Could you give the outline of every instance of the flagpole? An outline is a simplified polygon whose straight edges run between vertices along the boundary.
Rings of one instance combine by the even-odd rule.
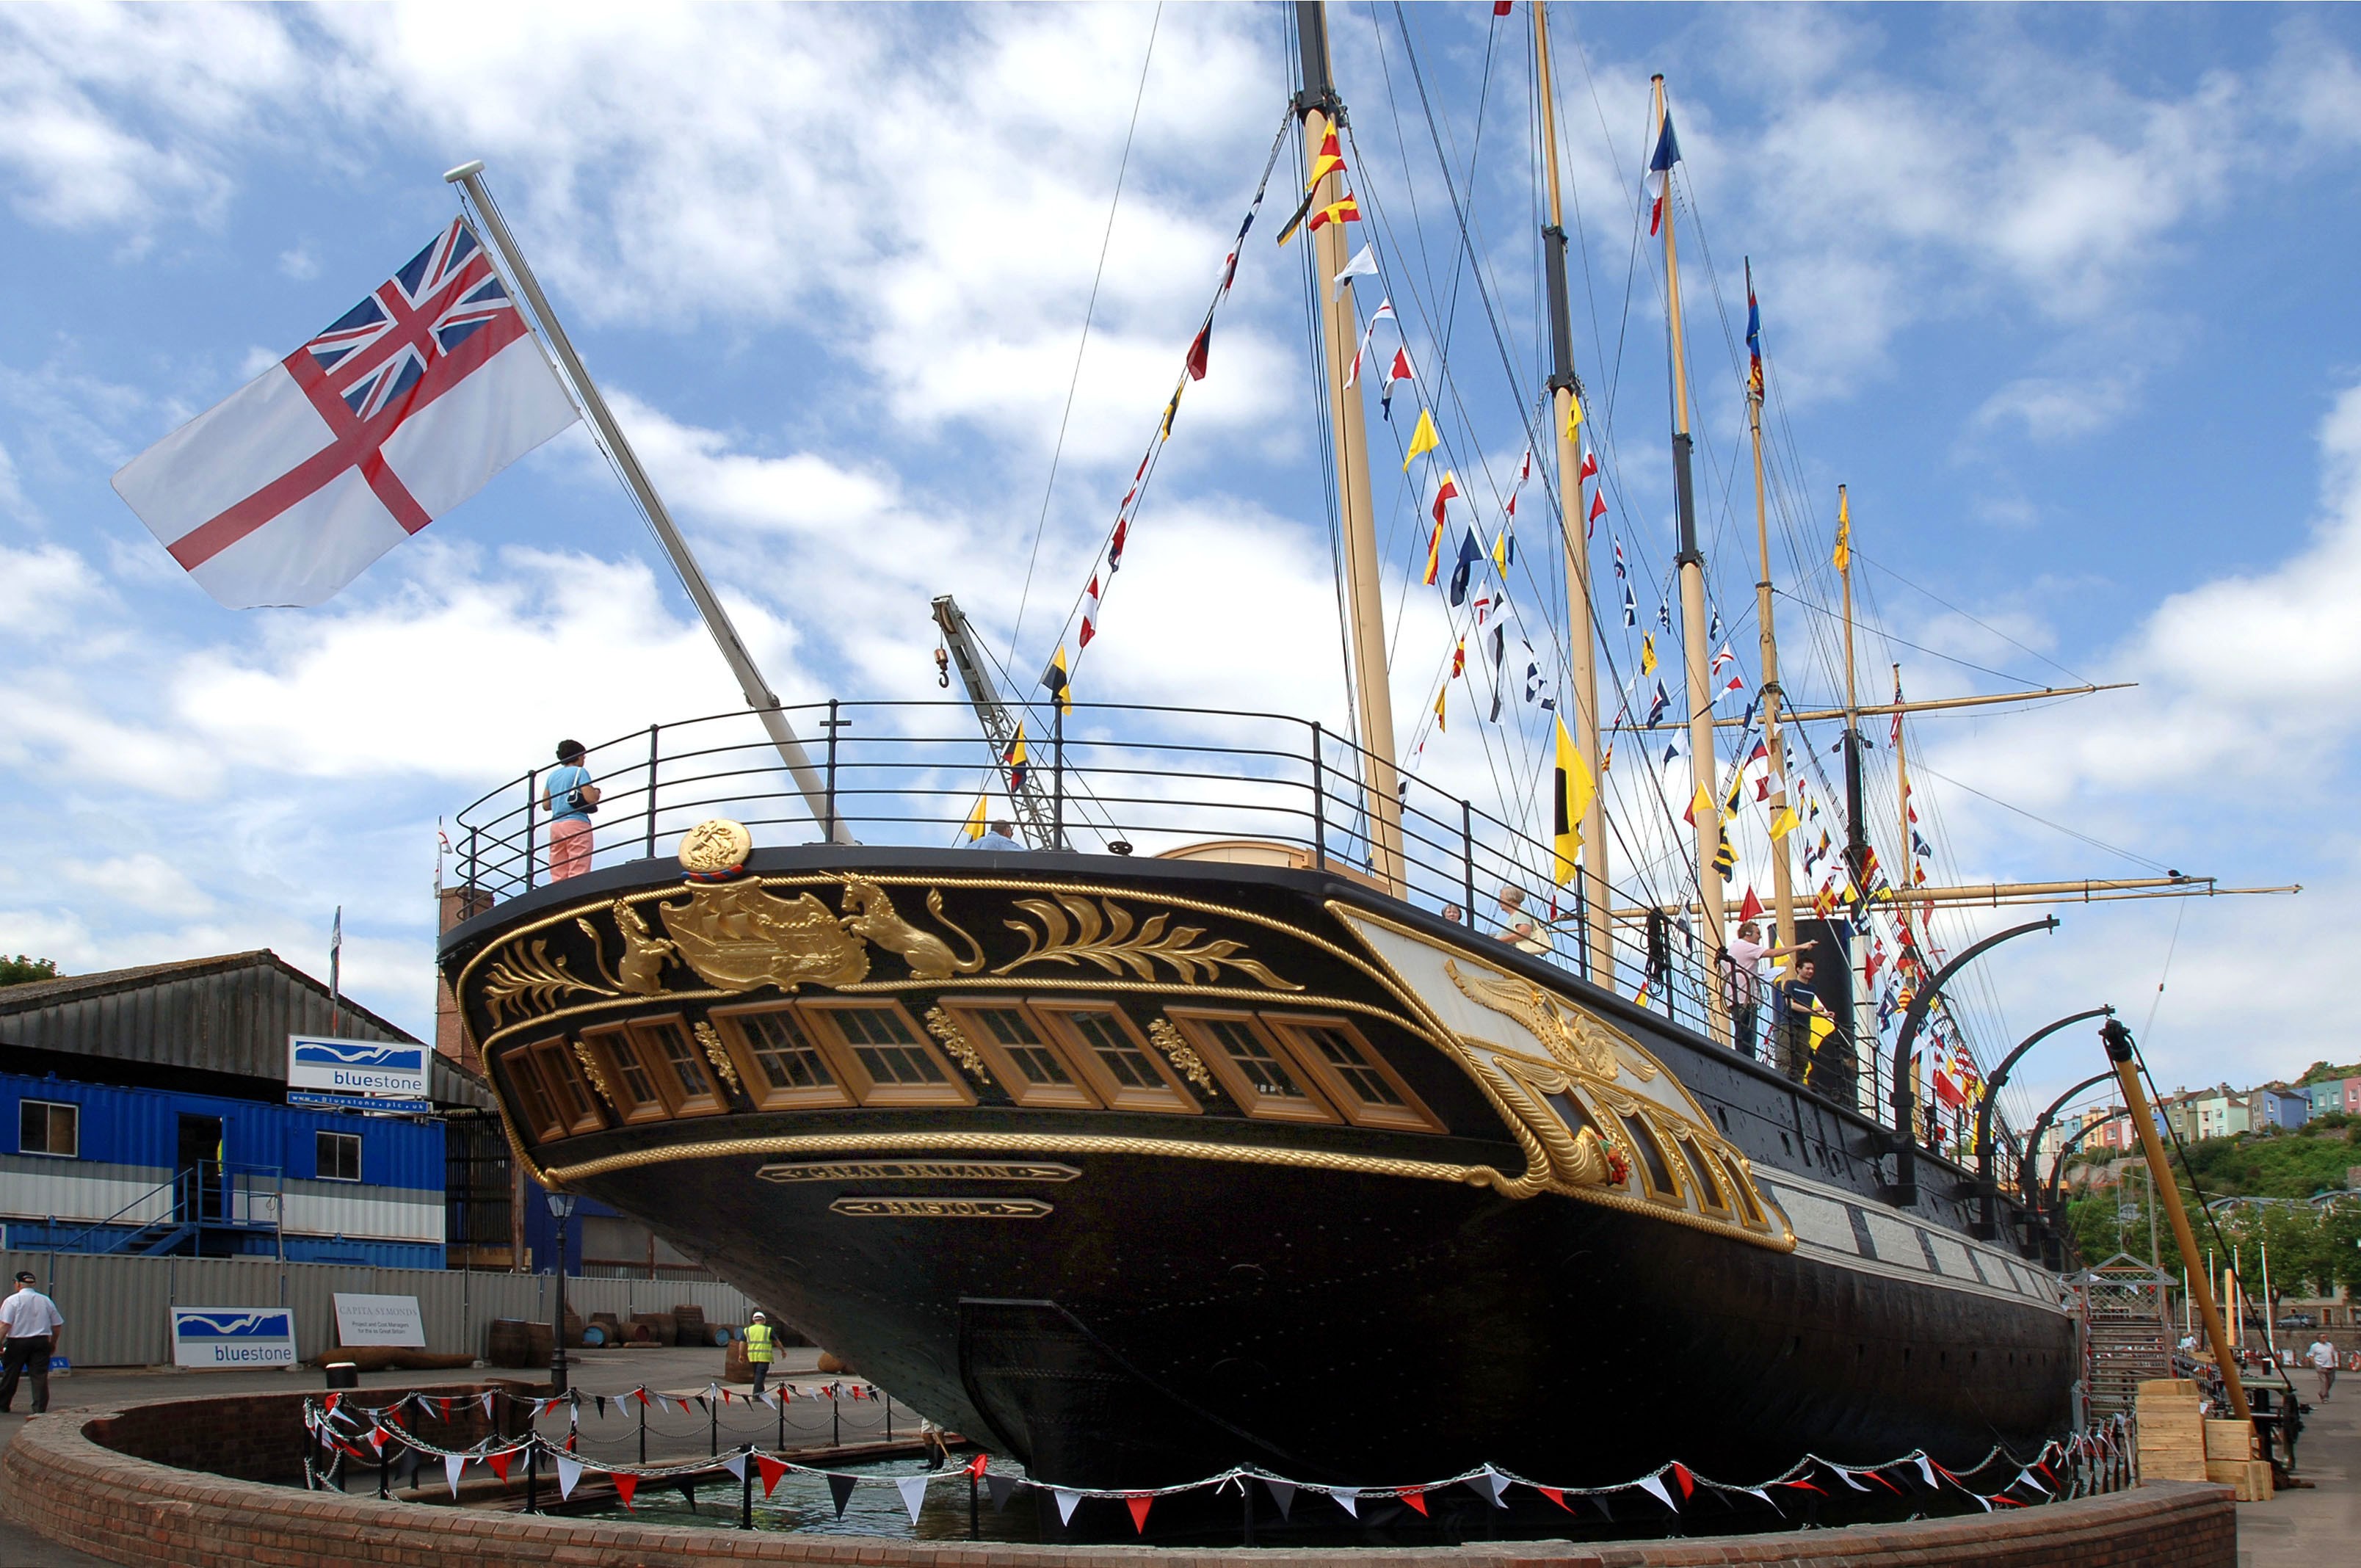
[[[1352,658],[1373,875],[1398,897],[1405,893],[1401,806],[1363,399],[1344,389],[1358,334],[1351,280],[1339,289],[1332,282],[1348,261],[1343,224],[1326,223],[1310,236],[1315,255],[1345,573],[1347,630]],[[1343,121],[1333,86],[1323,7],[1312,0],[1296,5],[1303,82],[1300,100],[1307,170],[1315,167],[1323,140]],[[1344,199],[1333,170],[1321,181],[1328,188],[1313,197],[1314,207]]]
[[[504,271],[525,296],[582,409],[621,472],[741,689],[793,778],[814,820],[836,843],[858,842],[841,818],[831,819],[825,783],[782,711],[780,700],[762,674],[597,387],[589,376],[485,187],[480,159],[447,171],[445,181],[462,186]]]
[[[1757,590],[1763,722],[1773,784],[1769,806],[1773,825],[1788,808],[1786,770],[1779,712],[1783,697],[1773,623],[1773,597],[1767,523],[1762,419],[1764,387],[1760,368],[1759,344],[1750,344],[1749,413],[1760,569]],[[1771,840],[1775,947],[1792,948],[1796,941],[1792,865],[1785,837],[1774,836]],[[1750,315],[1750,333],[1759,336],[1749,259],[1746,273]]]
[[[1716,877],[1721,830],[1710,678],[1704,562],[1697,540],[1692,476],[1693,440],[1689,431],[1672,177],[1669,164],[1663,171],[1662,222],[1671,372],[1674,452],[1679,546],[1675,556],[1683,609],[1691,753],[1691,799],[1700,921],[1708,941],[1707,1009],[1711,1037],[1726,1044],[1730,1038],[1722,970],[1727,959],[1722,903],[1710,880]],[[1653,77],[1653,121],[1661,147],[1668,113],[1664,76]]]
[[[1604,816],[1605,786],[1596,672],[1596,640],[1587,532],[1581,476],[1584,439],[1577,414],[1580,384],[1574,371],[1565,258],[1566,238],[1562,224],[1559,157],[1554,117],[1554,83],[1550,64],[1545,5],[1536,0],[1532,8],[1549,220],[1543,232],[1553,353],[1553,419],[1557,450],[1561,530],[1566,580],[1568,674],[1576,751],[1590,775],[1591,790],[1579,824],[1582,839],[1579,869],[1588,976],[1601,986],[1615,990],[1607,835]]]

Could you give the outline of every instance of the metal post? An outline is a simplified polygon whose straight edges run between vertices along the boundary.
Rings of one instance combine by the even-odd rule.
[[[1062,692],[1053,696],[1053,848],[1062,850],[1068,847],[1063,830],[1063,809],[1064,800],[1063,779],[1064,762],[1063,748],[1063,723],[1065,705]]]
[[[829,702],[829,717],[825,723],[828,732],[825,782],[826,798],[825,832],[831,841],[835,839],[837,821],[838,761],[838,731],[840,722],[839,699],[831,697]]]
[[[783,1393],[774,1393],[774,1409],[777,1419],[777,1431],[776,1445],[782,1451],[785,1450],[785,1406],[787,1401],[787,1396]]]
[[[378,1495],[380,1500],[387,1500],[390,1497],[390,1462],[389,1451],[390,1444],[379,1448],[378,1455],[379,1461]]]
[[[469,900],[469,908],[474,908],[473,894],[478,885],[478,829],[471,826],[468,830],[467,870],[466,884],[471,896]]]
[[[1239,1479],[1241,1486],[1242,1507],[1242,1545],[1249,1549],[1255,1546],[1253,1482],[1250,1475],[1241,1475]]]
[[[528,1448],[526,1513],[538,1513],[538,1467],[539,1445],[537,1442],[529,1443]],[[537,1437],[537,1411],[536,1418],[528,1423],[528,1437]]]
[[[643,1465],[647,1463],[646,1425],[648,1405],[643,1389],[640,1395],[638,1433],[638,1462]]]
[[[482,224],[482,235],[495,253],[495,259],[529,304],[583,411],[635,497],[738,682],[745,701],[756,713],[816,820],[821,819],[820,782],[807,752],[784,717],[779,699],[765,682],[597,387],[588,375],[485,186],[482,160],[473,160],[445,173],[446,181],[462,186]]]
[[[1576,919],[1578,939],[1578,972],[1583,980],[1594,979],[1589,934],[1588,893],[1587,883],[1577,883],[1575,889]],[[1607,979],[1598,983],[1612,985],[1611,970]],[[1601,950],[1611,953],[1611,948],[1602,945]],[[1469,920],[1473,923],[1472,908]]]
[[[974,1471],[971,1469],[968,1475],[970,1497],[970,1510],[971,1540],[981,1540],[979,1483]]]
[[[752,1462],[753,1445],[750,1442],[741,1446],[741,1453],[744,1457],[741,1465],[741,1505],[740,1529],[752,1530],[752,1504],[754,1466]]]
[[[555,1288],[553,1310],[553,1355],[551,1376],[553,1397],[566,1394],[568,1368],[565,1342],[566,1240],[566,1217],[557,1217],[555,1223],[556,1236]]]
[[[708,1398],[709,1420],[709,1456],[718,1458],[718,1414],[719,1407],[719,1400],[717,1395]]]
[[[841,1408],[840,1387],[832,1385],[829,1390],[831,1408],[831,1446],[841,1448],[840,1413]]]
[[[1312,725],[1311,773],[1314,861],[1315,869],[1325,871],[1325,828],[1323,745],[1323,726],[1316,721]]]
[[[647,858],[653,859],[656,852],[656,836],[659,747],[659,725],[652,723],[649,728],[649,750],[647,765],[646,816],[645,847]]]
[[[525,830],[525,888],[529,892],[535,886],[535,815],[538,794],[538,769],[528,771],[527,781]]]
[[[1463,797],[1463,831],[1464,919],[1472,927],[1475,920],[1476,896],[1476,878],[1473,858],[1472,805]]]
[[[885,1396],[884,1404],[884,1440],[891,1443],[893,1438],[891,1398],[890,1393]]]

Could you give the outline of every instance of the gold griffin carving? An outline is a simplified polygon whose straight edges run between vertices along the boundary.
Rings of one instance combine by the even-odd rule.
[[[1214,1092],[1215,1085],[1202,1058],[1188,1043],[1178,1028],[1168,1018],[1159,1017],[1148,1025],[1148,1033],[1151,1040],[1170,1060],[1176,1070],[1208,1093]]]
[[[752,881],[692,886],[685,902],[658,905],[677,955],[708,984],[727,991],[745,991],[768,983],[791,992],[807,983],[838,987],[865,980],[869,967],[867,948],[860,937],[851,934],[817,897],[806,892],[790,900],[773,896]]]
[[[1570,1069],[1609,1081],[1619,1078],[1621,1065],[1617,1046],[1627,1042],[1618,1033],[1588,1012],[1564,1004],[1532,981],[1479,971],[1472,976],[1463,971],[1454,959],[1446,958],[1443,964],[1447,976],[1467,999],[1515,1020],[1539,1039],[1553,1058]],[[1657,1069],[1635,1049],[1630,1066],[1642,1082],[1654,1079]]]
[[[957,959],[950,945],[941,938],[918,928],[899,916],[884,890],[868,878],[850,872],[845,877],[842,907],[847,913],[842,924],[851,933],[904,958],[915,978],[938,981],[981,970],[986,960],[982,948],[970,934],[944,916],[940,890],[929,890],[925,902],[936,919],[965,942],[972,955],[963,961]]]
[[[734,1093],[740,1090],[740,1082],[734,1064],[710,1022],[699,1020],[693,1024],[694,1032],[708,1058],[722,1080]]]
[[[1170,911],[1158,912],[1136,926],[1132,915],[1112,898],[1093,899],[1060,892],[1050,898],[1024,898],[1014,903],[1042,923],[1038,931],[1021,920],[1005,920],[1003,925],[1027,938],[1027,951],[991,972],[1004,975],[1026,965],[1045,961],[1071,965],[1083,960],[1113,975],[1127,970],[1143,981],[1156,980],[1155,962],[1170,964],[1184,983],[1196,983],[1201,970],[1209,981],[1225,967],[1238,970],[1273,990],[1300,991],[1304,987],[1281,979],[1257,960],[1239,956],[1245,944],[1226,938],[1201,943],[1204,927],[1169,925]]]
[[[570,1042],[572,1052],[595,1091],[612,1108],[620,1108],[601,1067],[595,1055],[582,1040],[575,1039]]]
[[[570,992],[611,997],[613,991],[577,977],[567,969],[564,956],[551,957],[546,938],[525,943],[511,944],[511,950],[487,966],[480,987],[486,1007],[496,1025],[505,1011],[512,1007],[521,1018],[536,1008],[544,1008]]]
[[[927,1029],[962,1067],[981,1082],[991,1082],[983,1061],[957,1022],[943,1007],[938,1005],[928,1009],[923,1018]]]

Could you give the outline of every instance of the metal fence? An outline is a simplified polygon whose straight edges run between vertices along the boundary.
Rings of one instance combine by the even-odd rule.
[[[430,1352],[482,1356],[488,1326],[495,1319],[548,1320],[553,1308],[551,1276],[278,1262],[272,1259],[163,1257],[12,1251],[0,1253],[0,1274],[32,1269],[65,1320],[60,1351],[77,1365],[163,1365],[172,1361],[168,1309],[171,1307],[289,1307],[294,1309],[298,1356],[307,1358],[337,1344],[333,1297],[338,1292],[416,1296]],[[733,1286],[713,1282],[568,1277],[566,1305],[585,1320],[598,1312],[667,1311],[676,1304],[697,1304],[712,1322],[743,1323],[753,1303]]]
[[[785,709],[798,732],[821,737],[823,799],[807,807],[753,715],[743,711],[653,726],[589,748],[583,762],[600,787],[588,868],[675,853],[682,832],[717,815],[743,822],[759,844],[822,842],[834,823],[869,845],[954,847],[980,796],[1012,794],[1011,761],[983,737],[970,704],[956,701],[829,702]],[[1281,714],[1080,702],[1026,743],[1029,788],[1041,792],[1050,846],[1079,852],[1148,856],[1205,839],[1249,839],[1290,846],[1317,867],[1371,872],[1379,856],[1366,801],[1367,755],[1350,738]],[[1707,969],[1699,943],[1658,932],[1653,970],[1644,907],[1659,901],[1644,889],[1620,889],[1613,920],[1613,974],[1591,974],[1585,933],[1598,913],[1584,907],[1577,883],[1560,883],[1554,847],[1467,800],[1398,769],[1406,898],[1488,931],[1499,924],[1502,890],[1519,890],[1554,962],[1631,996],[1644,987],[1678,1021],[1705,1027]],[[537,769],[490,792],[458,813],[454,845],[460,881],[489,901],[511,898],[548,881],[552,862],[547,769]]]

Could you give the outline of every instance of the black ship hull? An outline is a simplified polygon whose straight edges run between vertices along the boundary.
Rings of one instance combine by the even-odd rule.
[[[1970,1230],[1961,1172],[1923,1157],[1920,1203],[1899,1211],[1879,1197],[1879,1131],[1856,1113],[1579,981],[1352,883],[1311,872],[1044,855],[974,856],[819,849],[757,854],[758,913],[873,881],[976,949],[965,973],[888,925],[859,976],[831,947],[797,960],[829,975],[753,981],[698,933],[734,932],[653,861],[504,904],[450,934],[445,965],[533,1168],[638,1217],[904,1399],[1063,1486],[1137,1488],[1191,1481],[1238,1463],[1328,1485],[1411,1485],[1487,1464],[1566,1486],[1623,1482],[1673,1459],[1727,1482],[1759,1483],[1809,1453],[1848,1464],[1889,1461],[1918,1448],[1956,1467],[2064,1432],[2080,1353],[2054,1279]],[[752,1013],[794,1009],[818,1039],[851,997],[925,1023],[945,1085],[896,1089],[852,1027],[811,1059],[839,1062],[837,1102],[749,1052]],[[1031,1102],[1010,1053],[972,1048],[982,1008],[1021,1005],[1073,1069],[1071,1102]],[[706,1044],[711,1105],[676,1090],[635,1102],[630,1042],[660,1036],[670,1018]],[[1078,997],[1124,1014],[1170,1104],[1101,1075],[1070,1027]],[[1138,948],[1152,910],[1187,917],[1192,943],[1235,942],[1230,969],[1090,960],[1089,909],[1109,916],[1098,948]],[[1256,1099],[1205,1021],[1226,1011],[1254,1025],[1302,1085],[1301,1115]],[[1324,1077],[1299,1020],[1349,1020],[1369,1071]],[[659,982],[635,990],[623,959],[668,939]],[[538,939],[543,966],[602,996],[519,984]],[[569,1061],[587,1069],[579,1117],[562,1103]]]

